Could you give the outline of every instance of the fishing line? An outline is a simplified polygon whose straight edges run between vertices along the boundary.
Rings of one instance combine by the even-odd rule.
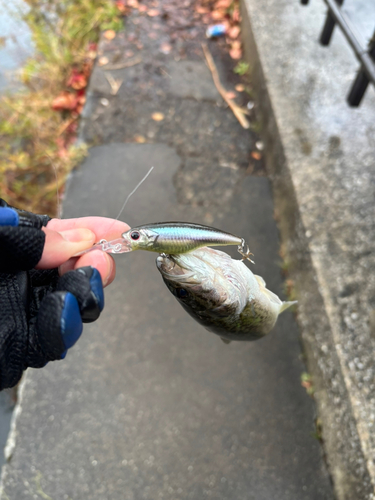
[[[148,172],[143,178],[136,186],[127,197],[118,215],[115,220],[118,220],[124,209],[127,203],[130,198],[137,190],[147,178],[151,173],[154,168],[153,165]]]

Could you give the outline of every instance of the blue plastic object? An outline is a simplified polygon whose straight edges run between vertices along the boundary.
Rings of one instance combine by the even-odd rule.
[[[217,37],[225,35],[226,31],[226,26],[223,24],[216,24],[218,25],[209,26],[206,31],[206,37],[208,38]]]

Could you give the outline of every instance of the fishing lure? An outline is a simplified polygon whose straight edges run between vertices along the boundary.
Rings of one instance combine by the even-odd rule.
[[[122,234],[121,238],[110,241],[102,240],[93,246],[89,251],[95,248],[99,248],[108,253],[123,253],[139,249],[155,252],[165,255],[184,254],[205,246],[220,246],[237,245],[237,250],[241,255],[243,260],[247,259],[253,263],[250,257],[252,255],[244,239],[212,227],[193,223],[179,222],[159,222],[137,226]]]

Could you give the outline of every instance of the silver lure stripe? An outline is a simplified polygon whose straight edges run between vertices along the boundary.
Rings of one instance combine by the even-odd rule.
[[[165,223],[154,223],[131,228],[131,232],[143,229],[152,231],[158,234],[153,245],[152,250],[161,253],[171,254],[188,252],[204,246],[212,246],[241,245],[242,239],[229,233],[207,226],[192,223],[174,222],[169,222]]]

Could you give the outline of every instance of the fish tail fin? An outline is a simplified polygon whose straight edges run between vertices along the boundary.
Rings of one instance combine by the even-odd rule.
[[[298,301],[286,301],[282,303],[279,314],[281,313],[290,307],[298,303]]]

